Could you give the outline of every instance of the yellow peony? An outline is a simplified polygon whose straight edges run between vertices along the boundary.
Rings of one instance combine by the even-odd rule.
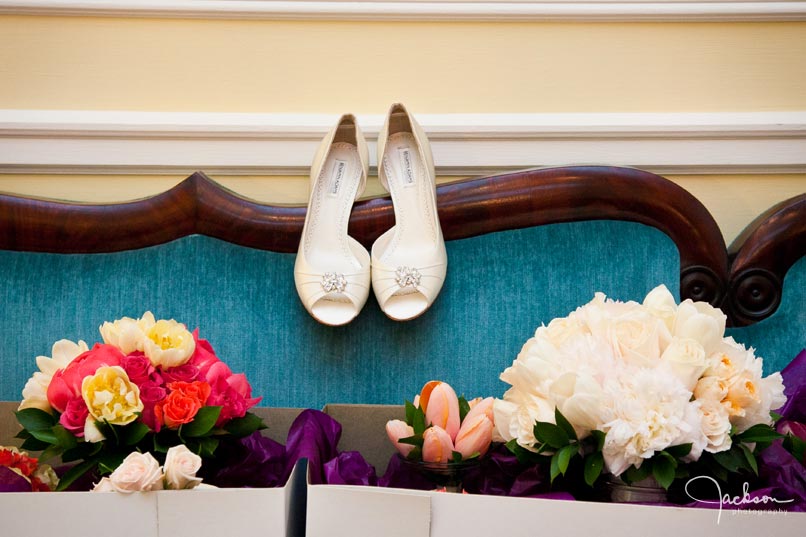
[[[185,325],[172,320],[159,320],[145,332],[144,352],[154,366],[161,366],[165,369],[182,365],[190,359],[195,349],[195,342],[191,333],[186,329]]]
[[[138,413],[142,411],[144,406],[140,398],[139,388],[130,381],[124,369],[118,366],[101,366],[94,375],[84,378],[82,385],[82,396],[88,408],[90,416],[97,421],[104,421],[116,425],[126,425],[137,419]]]

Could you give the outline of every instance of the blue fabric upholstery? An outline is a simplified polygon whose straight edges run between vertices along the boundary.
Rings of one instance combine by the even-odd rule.
[[[806,257],[803,257],[788,270],[783,287],[784,291],[780,306],[772,316],[758,323],[745,327],[729,329],[728,334],[733,336],[736,341],[756,349],[756,355],[764,358],[764,370],[766,374],[782,370],[802,349],[806,348]]]
[[[403,324],[386,319],[372,297],[356,320],[342,328],[324,327],[312,319],[300,304],[293,285],[294,254],[279,254],[240,247],[203,236],[192,236],[164,245],[121,253],[76,255],[0,252],[0,299],[0,400],[19,400],[22,387],[35,368],[35,356],[50,353],[51,344],[60,338],[83,339],[90,345],[100,340],[99,324],[124,316],[137,317],[149,309],[159,318],[174,318],[201,332],[233,370],[246,372],[263,406],[320,407],[327,402],[402,403],[431,379],[446,380],[467,396],[501,396],[506,386],[497,377],[509,365],[538,325],[568,313],[601,291],[617,299],[639,300],[658,283],[665,283],[676,296],[679,288],[679,255],[674,243],[659,230],[639,224],[611,220],[551,225],[497,233],[448,243],[449,273],[441,295],[425,316]]]

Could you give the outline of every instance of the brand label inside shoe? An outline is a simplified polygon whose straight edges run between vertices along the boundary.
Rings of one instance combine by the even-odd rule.
[[[406,148],[400,148],[399,150],[400,161],[402,176],[404,186],[410,186],[414,184],[414,174],[411,153],[410,149]]]
[[[332,196],[337,196],[339,192],[346,171],[347,163],[346,161],[336,160],[333,170],[330,182],[329,194]]]

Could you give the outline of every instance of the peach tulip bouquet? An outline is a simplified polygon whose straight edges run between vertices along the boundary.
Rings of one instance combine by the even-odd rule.
[[[419,461],[439,465],[445,465],[473,460],[483,456],[490,448],[494,426],[493,407],[493,398],[476,398],[469,401],[462,397],[458,397],[451,385],[440,381],[429,381],[412,401],[405,401],[406,421],[392,420],[387,423],[386,430],[389,438],[403,457],[410,461]]]
[[[53,344],[52,357],[40,356],[36,361],[38,368],[23,389],[23,400],[16,415],[23,428],[18,437],[24,439],[23,448],[42,452],[40,459],[45,461],[60,456],[63,462],[78,462],[61,479],[58,486],[61,491],[87,472],[96,479],[111,473],[111,481],[103,480],[102,490],[121,487],[122,474],[130,475],[134,469],[141,469],[146,477],[162,475],[158,462],[165,462],[167,474],[173,475],[175,469],[195,466],[203,457],[213,457],[219,445],[227,439],[244,437],[266,427],[260,418],[247,411],[261,400],[252,396],[250,386],[243,373],[235,373],[217,357],[210,343],[175,320],[158,320],[148,311],[140,319],[124,318],[99,326],[103,342],[89,348],[86,343],[61,340]],[[122,472],[113,473],[122,464]]]

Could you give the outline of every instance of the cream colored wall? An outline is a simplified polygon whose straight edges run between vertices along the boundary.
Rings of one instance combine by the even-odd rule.
[[[170,111],[383,113],[394,100],[402,100],[421,113],[508,112],[748,111],[806,109],[806,23],[456,23],[185,20],[0,16],[0,108],[162,110]]]
[[[806,175],[787,174],[783,175],[726,175],[714,176],[688,175],[667,177],[689,191],[703,203],[718,223],[728,245],[743,228],[766,209],[781,201],[806,191]],[[97,202],[117,202],[147,197],[166,190],[180,182],[185,176],[102,176],[84,175],[62,176],[27,175],[0,175],[0,191],[29,196],[45,196],[65,200]],[[213,176],[216,181],[243,196],[266,203],[277,204],[303,204],[307,202],[308,190],[308,179],[304,177]],[[376,177],[371,177],[363,197],[377,196],[384,193]],[[441,177],[437,181],[441,183],[462,179],[457,177]]]
[[[806,23],[521,23],[244,21],[71,17],[0,16],[0,109],[39,109],[325,113],[383,113],[391,101],[402,100],[419,113],[574,112],[705,112],[806,110]],[[806,191],[806,175],[719,175],[670,177],[701,199],[716,218],[728,242],[758,214],[776,202]],[[40,196],[91,201],[125,200],[151,195],[175,185],[183,176],[81,175],[0,175],[0,190]],[[307,193],[306,178],[219,176],[215,179],[243,195],[267,202],[304,203]],[[380,186],[371,181],[368,195],[380,193]]]

